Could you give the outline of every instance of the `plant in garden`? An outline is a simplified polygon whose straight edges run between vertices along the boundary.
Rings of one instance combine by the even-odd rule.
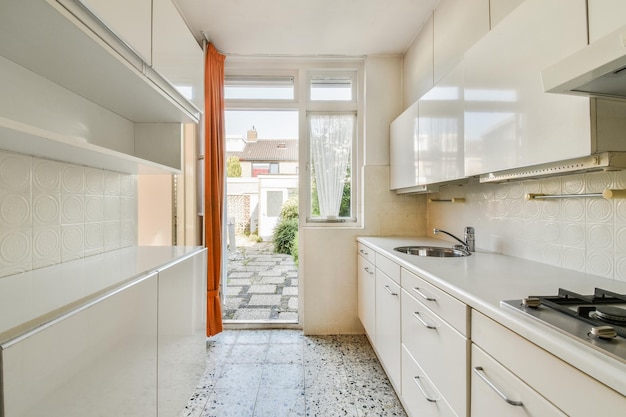
[[[295,243],[295,237],[298,230],[298,219],[286,219],[288,220],[283,220],[278,223],[274,230],[273,239],[274,247],[274,251],[278,253],[291,254],[292,248]]]

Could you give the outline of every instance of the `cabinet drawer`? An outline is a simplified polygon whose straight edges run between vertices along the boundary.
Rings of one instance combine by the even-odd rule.
[[[475,345],[472,345],[471,404],[471,417],[507,416],[514,417],[566,417],[562,412],[509,371]]]
[[[468,309],[466,305],[460,301],[414,274],[402,268],[401,273],[401,285],[408,293],[416,298],[462,334],[467,337],[469,336],[468,315]]]
[[[402,290],[402,343],[420,365],[456,413],[461,416],[466,414],[467,408],[467,372],[469,341],[462,335],[404,290]]]
[[[370,262],[375,265],[375,251],[370,248],[362,243],[358,243],[358,253]]]
[[[376,268],[380,269],[383,272],[395,282],[399,285],[401,281],[400,276],[400,267],[398,264],[382,255],[380,253],[376,253],[376,263],[375,261]]]
[[[365,330],[371,341],[375,342],[375,283],[375,268],[364,256],[358,256],[358,315]]]
[[[402,347],[402,383],[401,396],[407,412],[410,417],[457,417],[447,403],[428,378],[425,373],[408,351],[404,345]]]
[[[598,413],[598,404],[602,404],[602,416],[623,416],[626,409],[626,397],[606,386],[496,322],[476,311],[472,311],[472,341],[505,367],[569,416],[573,417],[594,415]]]
[[[399,389],[401,381],[401,364],[400,360],[401,328],[401,312],[400,287],[384,274],[377,269],[376,278],[376,336],[375,347],[384,368],[390,380],[395,388]]]

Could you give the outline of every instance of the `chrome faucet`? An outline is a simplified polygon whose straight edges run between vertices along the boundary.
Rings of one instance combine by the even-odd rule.
[[[460,239],[454,235],[444,230],[436,228],[433,229],[433,233],[436,235],[439,233],[443,233],[453,238],[462,244],[462,248],[470,252],[475,252],[475,232],[473,227],[465,227],[464,234],[465,239],[464,241]]]

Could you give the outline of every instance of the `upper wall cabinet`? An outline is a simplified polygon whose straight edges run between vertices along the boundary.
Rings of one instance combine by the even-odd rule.
[[[464,160],[463,153],[464,149],[463,76],[463,67],[462,62],[448,73],[438,84],[418,101],[418,142],[419,156],[418,161],[419,185],[425,185],[460,179],[464,177]]]
[[[498,24],[510,13],[525,0],[490,0],[490,28],[494,27]]]
[[[406,109],[432,88],[434,84],[433,79],[433,17],[431,17],[424,25],[415,40],[406,53],[404,57],[403,71],[404,75],[403,79],[404,83],[403,90],[403,108]]]
[[[116,34],[135,52],[147,63],[150,65],[152,61],[152,0],[78,0],[92,13],[109,28]]]
[[[411,187],[419,186],[418,159],[418,101],[411,106],[390,124],[390,189],[395,190]]]
[[[462,60],[465,51],[489,31],[489,0],[442,0],[434,12],[434,85],[440,80]]]
[[[588,0],[589,30],[589,39],[590,43],[599,39],[626,24],[626,2],[623,0]]]
[[[465,54],[465,172],[468,176],[590,155],[590,133],[589,99],[544,93],[541,71],[581,48],[587,43],[585,0],[526,0]]]
[[[203,76],[204,72],[203,51],[189,30],[184,20],[171,0],[153,0],[153,69],[162,76],[185,97],[200,109],[204,109],[203,96]]]

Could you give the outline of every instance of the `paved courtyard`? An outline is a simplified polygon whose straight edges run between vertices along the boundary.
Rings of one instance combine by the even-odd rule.
[[[261,242],[250,245],[237,246],[237,251],[229,254],[227,269],[227,282],[223,312],[223,320],[273,322],[289,322],[296,323],[298,319],[298,269],[291,255],[274,253],[272,242]]]

